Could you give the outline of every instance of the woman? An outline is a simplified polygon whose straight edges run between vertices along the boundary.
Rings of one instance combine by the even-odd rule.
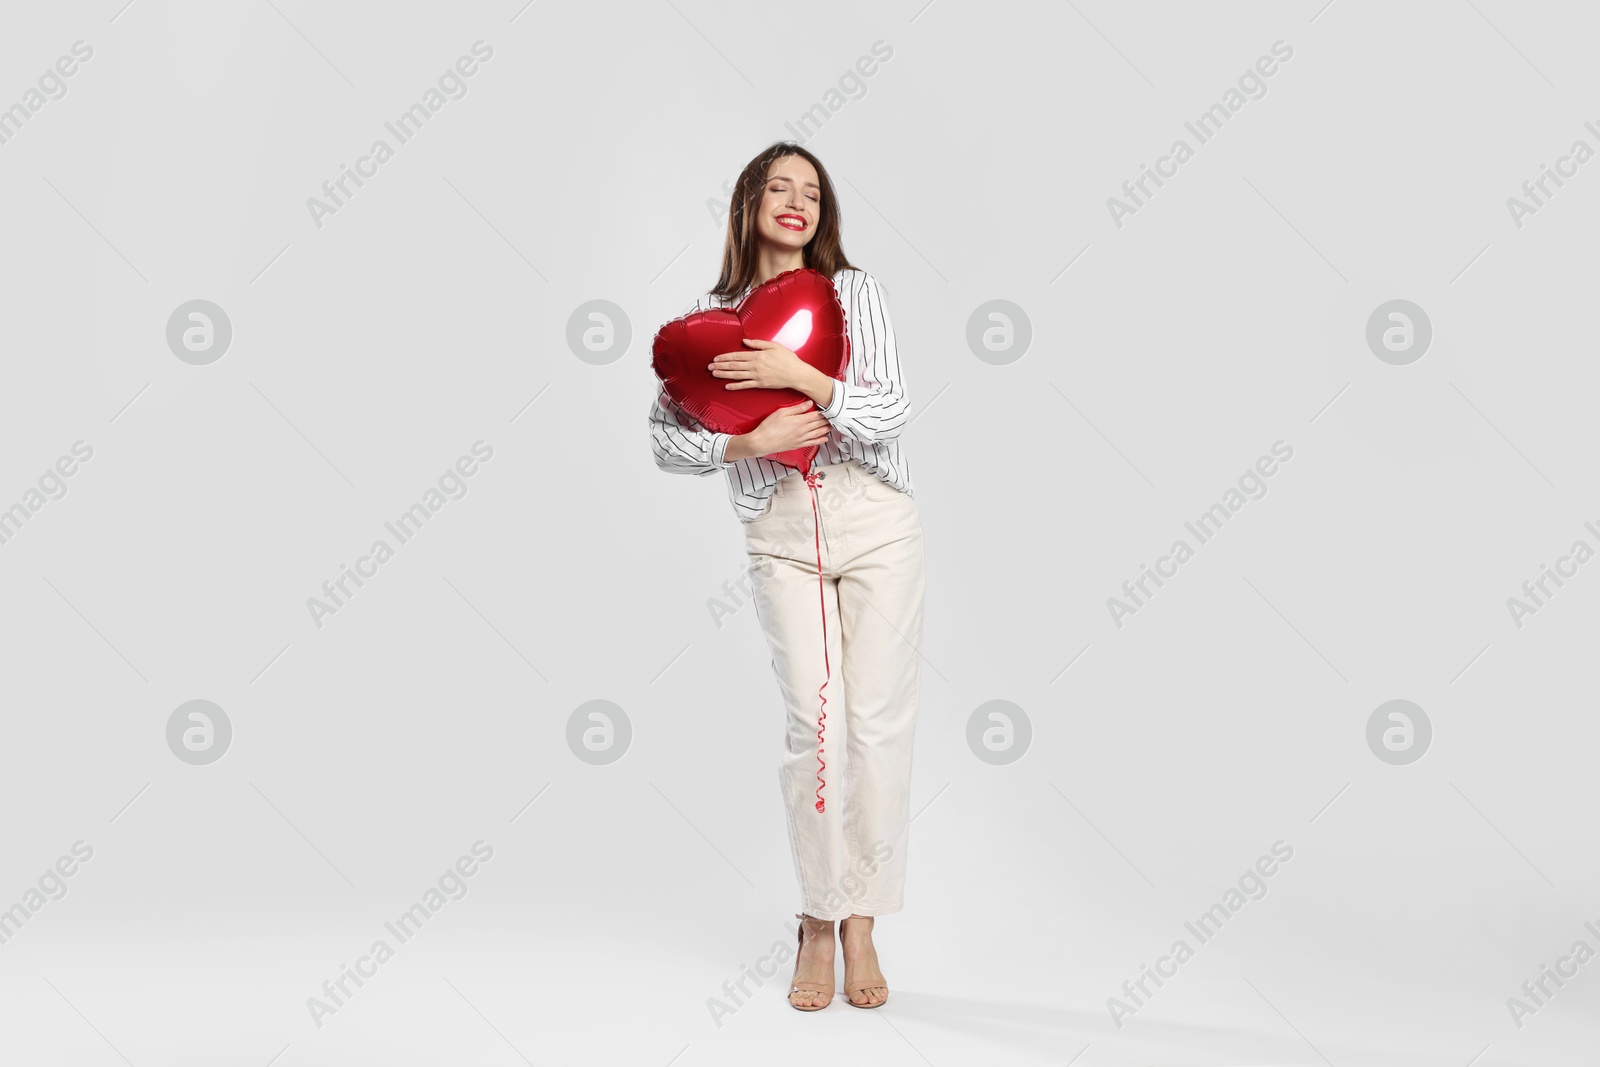
[[[721,274],[715,288],[684,312],[737,305],[746,293],[787,270],[810,267],[832,278],[846,313],[852,351],[842,381],[831,379],[776,343],[747,338],[747,350],[717,355],[709,367],[730,389],[793,388],[810,399],[774,412],[746,435],[707,432],[660,389],[649,416],[653,450],[659,469],[698,476],[726,470],[731,501],[743,525],[756,607],[787,708],[787,750],[779,771],[803,905],[790,1003],[800,1010],[819,1010],[833,999],[834,920],[840,920],[846,998],[858,1008],[880,1007],[888,993],[872,941],[873,917],[902,910],[912,745],[918,699],[923,597],[922,530],[899,437],[910,412],[883,294],[873,277],[849,264],[841,246],[840,214],[826,170],[811,152],[790,142],[777,142],[743,168],[731,202]],[[818,772],[819,690],[826,679],[822,613],[826,610],[828,709],[825,750],[830,770],[825,787]],[[816,445],[813,483],[768,455]]]

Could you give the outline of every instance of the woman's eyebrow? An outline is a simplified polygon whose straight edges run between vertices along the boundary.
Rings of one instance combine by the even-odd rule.
[[[768,180],[771,181],[794,181],[790,177],[778,175]],[[817,189],[820,193],[820,188],[817,183],[809,182],[805,182],[803,188]]]

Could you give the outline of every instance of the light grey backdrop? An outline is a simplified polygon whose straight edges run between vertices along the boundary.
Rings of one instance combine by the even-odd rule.
[[[5,339],[0,415],[4,720],[0,1062],[31,1065],[675,1063],[1512,1065],[1590,1062],[1597,1024],[1600,935],[1593,638],[1600,582],[1592,303],[1600,112],[1592,11],[1580,3],[905,3],[352,4],[111,0],[11,9],[0,42]],[[801,1016],[784,1003],[795,887],[776,779],[783,713],[754,609],[725,593],[746,562],[724,481],[664,476],[648,453],[649,338],[716,277],[725,185],[765,143],[799,134],[836,179],[848,255],[886,288],[915,414],[903,437],[927,539],[927,618],[906,911],[878,922],[890,1004]],[[1228,920],[1204,942],[1186,927],[1219,902]],[[403,541],[385,527],[419,502],[428,520]],[[1227,518],[1204,542],[1186,527],[1216,503]],[[386,927],[416,903],[428,918],[403,941]],[[322,589],[359,565],[369,576],[333,601]],[[426,118],[403,139],[388,128],[415,103]]]

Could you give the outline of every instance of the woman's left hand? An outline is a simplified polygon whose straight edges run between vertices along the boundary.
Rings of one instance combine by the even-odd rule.
[[[756,350],[725,353],[715,356],[709,368],[715,377],[735,379],[724,387],[730,390],[757,388],[796,388],[800,382],[800,372],[808,366],[791,350],[773,341],[745,338],[743,342]]]

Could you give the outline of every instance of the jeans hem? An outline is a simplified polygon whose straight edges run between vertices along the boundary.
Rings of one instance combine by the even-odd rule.
[[[840,920],[853,916],[872,917],[897,913],[903,909],[903,902],[897,902],[892,904],[878,905],[863,903],[857,903],[842,909],[814,909],[808,906],[802,906],[802,912],[811,918],[832,921]]]

